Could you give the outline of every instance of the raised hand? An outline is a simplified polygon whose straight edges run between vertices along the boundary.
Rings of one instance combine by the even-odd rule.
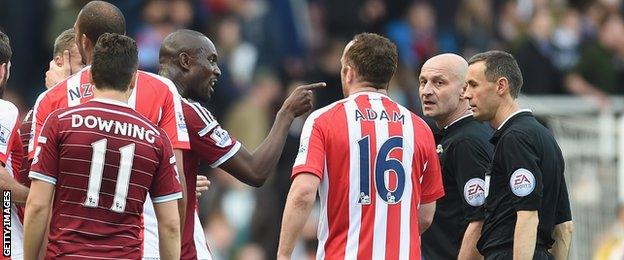
[[[294,118],[302,115],[312,109],[313,105],[313,98],[312,91],[319,88],[325,87],[327,83],[322,82],[306,85],[298,86],[289,96],[284,102],[282,106],[281,111],[290,115]]]
[[[47,88],[49,88],[55,85],[71,75],[73,71],[72,72],[70,57],[70,53],[67,49],[63,53],[62,57],[58,57],[63,64],[58,65],[56,59],[51,60],[49,65],[49,69],[46,73],[45,84]],[[78,67],[74,69],[79,69]]]

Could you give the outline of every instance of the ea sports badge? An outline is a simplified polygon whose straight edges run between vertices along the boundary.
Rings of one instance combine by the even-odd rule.
[[[510,187],[512,191],[516,196],[523,197],[529,195],[535,189],[536,183],[534,175],[528,169],[520,168],[513,172],[509,181]]]
[[[486,189],[485,191],[486,184],[484,180],[480,178],[472,178],[465,184],[464,189],[464,198],[466,202],[470,205],[475,207],[483,205],[485,201],[486,195]]]

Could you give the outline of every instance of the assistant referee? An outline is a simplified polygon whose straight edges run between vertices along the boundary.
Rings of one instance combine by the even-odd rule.
[[[521,110],[516,99],[522,85],[522,75],[513,55],[500,51],[489,51],[477,54],[470,59],[467,80],[468,85],[464,95],[468,99],[476,118],[481,121],[488,121],[496,131],[490,142],[496,145],[489,174],[490,178],[488,194],[485,205],[485,218],[481,236],[477,247],[486,259],[555,259],[554,254],[559,259],[565,259],[569,250],[569,244],[571,233],[571,218],[568,195],[564,175],[564,161],[561,150],[550,132],[537,121],[530,110]]]

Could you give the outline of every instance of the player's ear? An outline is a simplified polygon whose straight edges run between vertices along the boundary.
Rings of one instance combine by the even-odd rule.
[[[354,78],[355,80],[356,75],[355,71],[351,66],[347,65],[348,66],[345,66],[346,73],[345,74],[345,81],[349,83],[353,82]]]
[[[185,52],[181,52],[178,57],[178,61],[180,65],[180,67],[186,70],[190,70],[191,64],[191,57]]]
[[[503,96],[509,89],[508,80],[506,77],[501,77],[497,80],[496,85],[496,91],[499,96]]]
[[[8,69],[7,63],[4,63],[0,64],[0,82],[3,82],[7,74],[7,67]]]
[[[57,66],[62,67],[63,65],[63,60],[61,56],[55,56],[53,60],[54,60],[54,62]]]
[[[88,38],[84,33],[81,38],[81,43],[83,47],[84,50],[92,50],[94,46],[94,43],[89,39]]]

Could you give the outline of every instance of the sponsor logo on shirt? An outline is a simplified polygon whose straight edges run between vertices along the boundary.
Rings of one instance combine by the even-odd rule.
[[[466,202],[470,205],[475,207],[483,205],[485,201],[486,195],[486,189],[485,191],[486,184],[484,180],[480,178],[472,178],[465,184],[464,189],[464,198]]]
[[[6,146],[8,142],[8,139],[10,135],[10,130],[7,128],[1,125],[0,126],[0,146]]]
[[[177,112],[176,115],[178,119],[178,128],[181,130],[186,130],[187,128],[185,123],[185,119],[183,113],[181,112]]]
[[[224,148],[230,145],[231,145],[232,141],[230,137],[228,132],[220,127],[221,126],[217,126],[212,132],[213,133],[209,136],[215,141],[215,144],[219,147]]]
[[[515,170],[511,177],[509,183],[512,191],[516,196],[523,197],[531,194],[534,189],[536,185],[535,177],[529,170],[522,168]]]

